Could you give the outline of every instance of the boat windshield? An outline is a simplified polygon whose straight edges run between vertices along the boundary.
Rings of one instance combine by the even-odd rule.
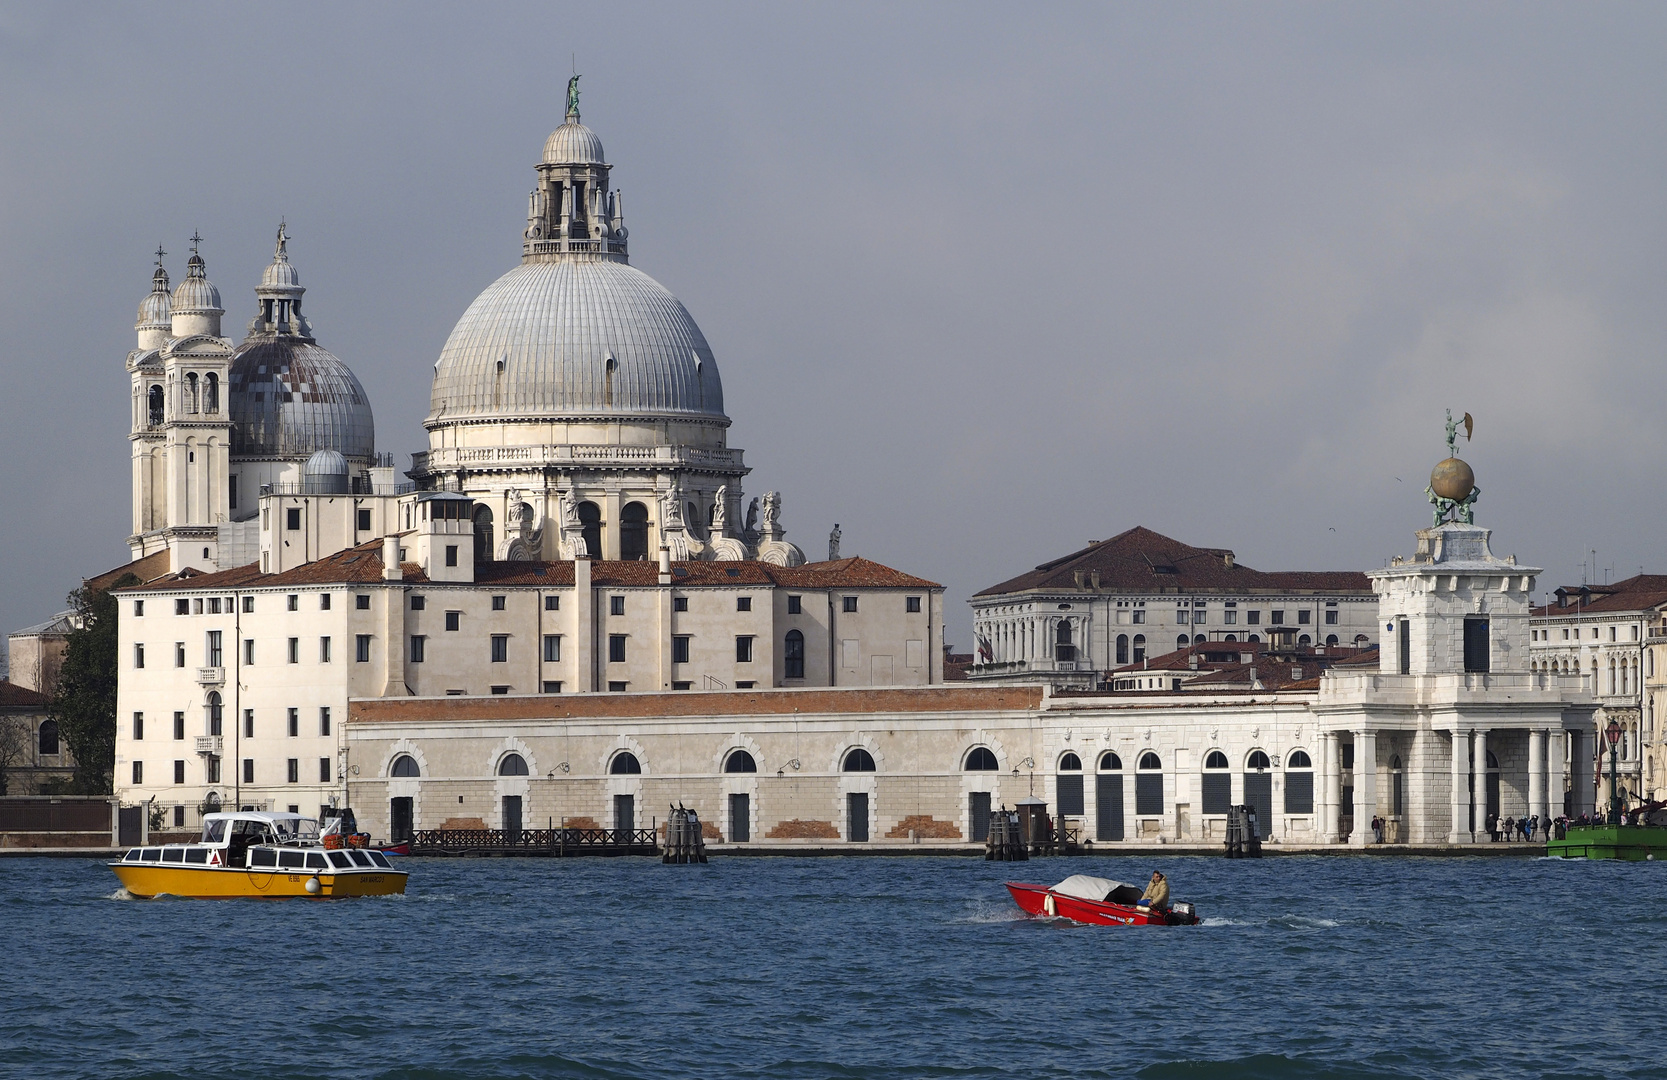
[[[300,818],[298,819],[280,819],[273,822],[273,827],[278,843],[318,841],[319,837],[317,820],[310,818]]]
[[[204,821],[201,842],[207,844],[218,844],[224,840],[226,823],[224,819]]]

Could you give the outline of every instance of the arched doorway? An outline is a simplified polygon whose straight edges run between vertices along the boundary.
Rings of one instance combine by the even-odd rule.
[[[1246,757],[1243,778],[1243,802],[1254,808],[1257,818],[1259,835],[1265,839],[1272,836],[1273,805],[1271,763],[1269,756],[1263,750],[1254,750]]]
[[[620,559],[627,561],[642,561],[648,559],[648,510],[641,502],[630,502],[621,509],[620,518]]]
[[[585,501],[578,504],[577,511],[588,556],[592,560],[602,559],[601,528],[601,510],[594,502]]]
[[[473,515],[475,544],[474,559],[478,562],[491,561],[493,557],[494,541],[493,515],[491,509],[483,504],[476,504]]]

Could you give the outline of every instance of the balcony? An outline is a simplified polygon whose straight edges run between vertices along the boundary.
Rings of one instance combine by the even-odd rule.
[[[201,755],[216,757],[222,756],[223,746],[223,736],[195,736],[195,752]]]
[[[197,682],[202,686],[220,686],[225,684],[225,673],[223,667],[202,667],[197,669]]]

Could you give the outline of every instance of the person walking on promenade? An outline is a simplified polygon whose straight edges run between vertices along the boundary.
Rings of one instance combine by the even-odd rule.
[[[1485,819],[1485,830],[1490,838],[1490,842],[1498,842],[1499,837],[1498,832],[1498,818],[1496,814],[1488,813]]]
[[[1503,830],[1505,842],[1511,842],[1514,838],[1514,834],[1516,822],[1513,818],[1507,817],[1503,823]]]

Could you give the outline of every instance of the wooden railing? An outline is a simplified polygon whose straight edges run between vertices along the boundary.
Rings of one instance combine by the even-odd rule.
[[[500,829],[418,830],[412,836],[412,855],[525,855],[529,856],[598,855],[657,855],[659,851],[657,829],[622,830],[594,828],[553,828],[510,831]]]

